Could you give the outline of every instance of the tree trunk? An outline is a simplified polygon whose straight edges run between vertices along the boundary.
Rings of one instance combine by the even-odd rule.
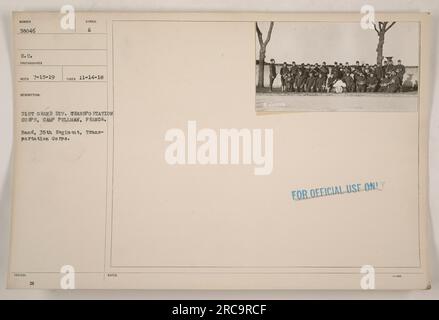
[[[259,28],[257,23],[255,24],[256,26],[256,32],[257,34],[260,47],[259,55],[258,68],[258,87],[260,88],[264,88],[264,64],[267,44],[268,44],[271,38],[271,34],[273,29],[274,23],[275,22],[270,22],[270,24],[268,32],[265,41],[263,39],[262,33]]]
[[[264,88],[264,71],[265,62],[264,64],[265,56],[265,46],[261,46],[259,54],[258,69],[258,87],[260,88]]]
[[[377,65],[381,66],[384,57],[383,56],[384,36],[384,34],[385,32],[380,31],[379,35],[379,39],[376,51],[377,51]]]

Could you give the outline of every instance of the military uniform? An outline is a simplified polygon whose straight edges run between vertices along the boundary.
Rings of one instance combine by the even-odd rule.
[[[337,80],[332,72],[331,74],[329,74],[326,80],[326,86],[327,92],[331,92],[333,88],[333,86],[336,80]]]
[[[293,77],[291,68],[289,68],[287,74],[285,78],[286,82],[286,87],[287,91],[292,91],[293,83],[293,81],[294,77]]]
[[[375,74],[378,80],[382,79],[384,76],[385,71],[383,66],[379,65],[375,68]]]
[[[400,87],[399,86],[398,90],[401,90],[402,85],[405,72],[405,66],[401,64],[397,64],[394,69],[395,69],[396,75],[397,75],[399,79]]]
[[[355,80],[349,75],[348,75],[343,79],[346,84],[346,88],[347,92],[354,92],[355,90]]]
[[[358,72],[356,76],[355,75],[356,88],[356,92],[365,92],[366,90],[366,78],[362,72]]]
[[[289,80],[290,78],[289,85],[289,91],[294,91],[294,81],[297,74],[298,74],[299,68],[297,65],[293,64],[290,69],[289,71],[290,75]]]
[[[276,79],[277,74],[276,67],[275,63],[270,63],[269,68],[269,74],[270,86],[270,90],[271,92],[273,88],[273,84],[275,77]]]
[[[395,66],[394,69],[398,76],[402,79],[402,78],[405,73],[405,66],[401,64],[399,64]]]
[[[304,91],[304,87],[306,78],[303,74],[299,74],[295,77],[294,84],[294,90],[297,92],[302,92]]]
[[[294,64],[295,65],[292,65],[290,69],[290,73],[293,79],[295,78],[298,73],[299,69],[299,67],[298,66]]]
[[[282,92],[285,91],[287,82],[287,75],[289,72],[288,67],[285,65],[281,67],[280,72],[281,78]]]
[[[372,74],[370,74],[367,78],[366,82],[367,84],[367,92],[375,92],[376,87],[378,82],[377,78]]]
[[[390,79],[390,80],[387,92],[393,93],[397,92],[400,87],[400,82],[399,78],[395,73]]]
[[[386,69],[386,73],[390,73],[394,71],[395,66],[394,65],[389,63],[388,65],[387,63]]]
[[[316,79],[312,73],[311,72],[309,76],[306,80],[306,84],[305,89],[306,92],[314,92]]]
[[[315,86],[316,92],[325,92],[326,78],[322,73],[321,75],[323,76],[319,76],[316,80]]]
[[[320,65],[319,71],[323,76],[325,79],[327,75],[328,75],[329,71],[326,65],[322,65],[321,67]]]
[[[388,77],[384,77],[381,81],[379,89],[379,92],[388,92],[389,82],[390,84],[390,79]]]
[[[334,66],[332,70],[333,76],[334,74],[335,79],[340,79],[342,76],[341,71],[338,65],[336,66]]]

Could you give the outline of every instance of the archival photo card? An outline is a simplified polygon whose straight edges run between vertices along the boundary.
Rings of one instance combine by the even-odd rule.
[[[370,111],[405,112],[416,111],[418,106],[419,66],[420,49],[419,42],[420,27],[418,22],[390,21],[378,21],[365,25],[358,22],[310,21],[284,22],[263,21],[255,23],[256,35],[256,112],[301,111]]]
[[[14,84],[14,145],[12,181],[12,212],[8,288],[44,289],[277,290],[308,289],[368,290],[372,289],[387,290],[430,289],[428,246],[428,156],[430,44],[430,15],[425,13],[376,14],[376,24],[364,31],[359,13],[285,13],[93,12],[76,12],[72,30],[60,27],[66,16],[59,12],[14,12],[12,24]]]

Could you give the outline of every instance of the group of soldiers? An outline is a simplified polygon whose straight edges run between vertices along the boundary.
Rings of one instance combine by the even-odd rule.
[[[317,63],[313,65],[303,63],[299,65],[293,61],[289,66],[285,61],[279,71],[282,92],[334,92],[338,93],[345,92],[382,92],[393,93],[402,91],[403,78],[405,73],[405,67],[399,59],[395,65],[391,58],[387,58],[382,65],[377,65],[361,64],[357,60],[355,65],[351,65],[347,62],[344,64],[336,62],[330,66],[325,63],[319,64]],[[269,68],[270,88],[272,92],[274,79],[278,76],[276,68],[275,60],[271,58]]]

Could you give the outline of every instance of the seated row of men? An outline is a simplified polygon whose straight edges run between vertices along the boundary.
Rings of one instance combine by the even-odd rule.
[[[281,82],[281,88],[282,92],[334,92],[338,93],[345,92],[385,92],[392,93],[401,91],[405,69],[400,60],[397,61],[397,65],[393,64],[392,60],[385,60],[382,65],[377,65],[361,64],[357,61],[355,65],[343,64],[335,62],[332,66],[327,66],[325,61],[321,65],[317,63],[313,65],[307,64],[296,65],[294,61],[289,66],[285,61],[280,69],[279,74]],[[270,75],[270,92],[273,88],[273,82],[277,75],[275,60],[271,58],[269,71]]]

